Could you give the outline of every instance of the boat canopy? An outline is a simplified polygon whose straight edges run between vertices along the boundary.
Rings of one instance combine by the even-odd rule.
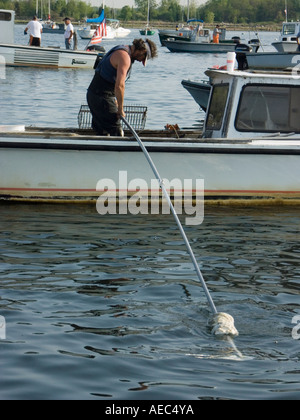
[[[99,17],[94,19],[88,19],[86,20],[88,24],[89,23],[102,23],[105,18],[104,14],[104,10],[103,9]]]
[[[205,22],[201,19],[190,19],[186,22],[189,24],[190,23],[203,23]]]

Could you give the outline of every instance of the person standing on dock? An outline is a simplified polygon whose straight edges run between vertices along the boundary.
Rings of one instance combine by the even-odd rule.
[[[67,50],[69,50],[71,49],[71,45],[72,39],[74,35],[74,28],[71,22],[71,19],[67,17],[64,20],[66,27],[65,33],[64,34],[65,42],[65,46]]]
[[[24,31],[24,35],[27,35],[28,30],[30,34],[30,38],[29,45],[32,46],[40,47],[41,45],[41,36],[43,28],[41,23],[38,20],[37,16],[34,16],[32,20],[32,21],[29,22]]]
[[[142,62],[145,67],[148,59],[157,57],[157,47],[155,43],[148,39],[135,39],[131,45],[120,45],[113,48],[108,52],[100,62],[96,69],[94,77],[88,89],[87,96],[87,100],[92,116],[92,128],[100,135],[123,136],[123,131],[121,125],[120,117],[125,117],[124,108],[125,82],[129,77],[132,65],[135,61]]]

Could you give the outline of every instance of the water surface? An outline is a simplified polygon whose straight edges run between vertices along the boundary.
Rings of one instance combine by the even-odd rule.
[[[0,315],[6,318],[6,340],[0,340],[0,399],[201,399],[298,399],[300,394],[299,364],[300,341],[292,338],[293,318],[300,314],[299,301],[300,278],[299,231],[300,221],[298,208],[207,208],[202,226],[185,228],[218,310],[230,313],[235,319],[240,336],[234,340],[242,359],[229,342],[212,337],[206,326],[209,310],[205,297],[183,243],[171,216],[98,216],[95,207],[21,205],[0,203]],[[6,80],[0,80],[0,123],[43,126],[76,127],[79,107],[85,100],[86,89],[93,75],[92,71],[69,70],[15,69],[7,69]],[[182,127],[192,127],[203,117],[194,101],[181,85],[181,79],[204,79],[204,69],[215,64],[225,64],[225,56],[172,54],[160,46],[158,58],[145,69],[137,63],[126,89],[126,102],[148,105],[147,128],[163,128],[166,123],[177,123]],[[62,38],[49,39],[45,34],[43,43],[64,44]],[[23,27],[17,26],[17,38],[24,44]],[[276,34],[261,34],[269,46]],[[123,42],[130,42],[139,32],[135,31]],[[108,50],[115,42],[105,45]]]

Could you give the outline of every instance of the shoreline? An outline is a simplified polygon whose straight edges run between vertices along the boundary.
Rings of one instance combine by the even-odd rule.
[[[218,22],[213,23],[215,24],[205,24],[206,28],[213,30],[217,24],[225,28],[229,31],[243,32],[247,31],[254,32],[281,32],[282,24],[273,23],[257,24],[253,23],[247,25],[241,24]],[[120,20],[120,26],[130,29],[139,29],[143,28],[147,23],[143,21],[130,21],[124,22]],[[177,24],[174,22],[170,22],[154,21],[151,26],[155,29],[175,29]],[[15,20],[15,24],[27,25],[28,20],[20,20]],[[74,20],[73,25],[80,26],[84,24],[84,22],[75,22]],[[59,20],[56,20],[57,23],[60,23]]]

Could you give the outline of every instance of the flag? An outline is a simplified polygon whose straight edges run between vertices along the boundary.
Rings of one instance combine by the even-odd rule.
[[[100,43],[102,40],[103,36],[107,36],[106,20],[104,18],[104,20],[97,28],[91,40],[91,43],[92,45]]]

